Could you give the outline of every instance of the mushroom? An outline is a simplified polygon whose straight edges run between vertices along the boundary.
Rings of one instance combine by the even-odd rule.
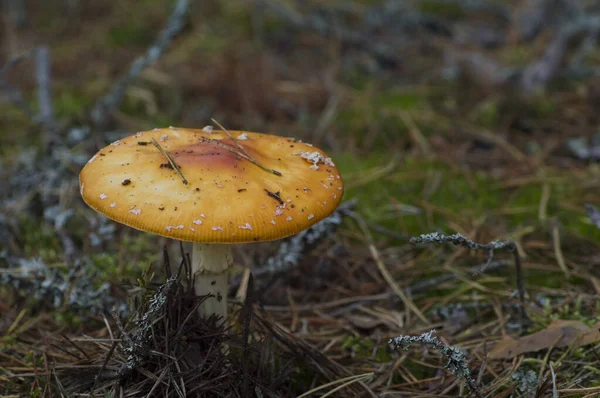
[[[102,149],[89,160],[80,173],[80,192],[85,202],[95,210],[111,219],[136,229],[183,241],[193,242],[192,263],[196,294],[212,294],[199,308],[201,316],[215,314],[223,317],[227,315],[228,271],[232,264],[231,244],[277,240],[298,233],[331,214],[339,204],[343,194],[343,183],[339,172],[333,162],[323,151],[294,139],[260,133],[236,131],[210,132],[203,129],[170,128],[140,132],[119,140]]]

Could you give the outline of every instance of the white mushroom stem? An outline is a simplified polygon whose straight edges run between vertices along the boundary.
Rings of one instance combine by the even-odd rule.
[[[200,305],[199,310],[201,316],[208,316],[215,314],[227,319],[228,271],[232,264],[231,244],[212,244],[194,243],[193,246],[191,263],[192,273],[195,277],[195,290],[196,294],[201,295],[211,294],[215,297],[209,297]]]

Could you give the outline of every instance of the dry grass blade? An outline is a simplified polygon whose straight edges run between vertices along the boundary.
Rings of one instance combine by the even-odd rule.
[[[319,391],[326,388],[342,383],[342,384],[321,396],[322,397],[326,397],[355,382],[368,379],[375,374],[371,372],[363,374],[351,376],[333,381],[314,388],[298,396],[297,398],[301,398],[306,397]]]
[[[554,251],[557,263],[565,275],[566,279],[570,277],[570,272],[566,264],[563,254],[561,246],[560,232],[557,224],[552,227],[552,235]]]
[[[365,221],[358,214],[351,215],[358,223],[363,233],[367,240],[368,247],[372,257],[385,280],[396,294],[402,301],[407,309],[411,310],[417,317],[427,325],[431,325],[429,321],[422,313],[413,302],[400,288],[394,280],[381,259],[377,250],[373,242],[373,238],[369,231]]]
[[[369,244],[369,249],[372,256],[377,266],[385,280],[402,301],[408,310],[409,309],[420,319],[427,325],[431,324],[429,321],[416,306],[412,300],[403,292],[394,280],[381,259],[377,250],[373,244]]]

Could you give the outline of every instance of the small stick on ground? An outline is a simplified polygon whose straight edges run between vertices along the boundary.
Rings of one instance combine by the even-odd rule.
[[[167,159],[172,168],[176,171],[182,180],[184,184],[184,185],[188,185],[188,181],[187,180],[183,175],[180,169],[176,164],[171,157],[160,145],[153,137],[152,141],[154,145]]]

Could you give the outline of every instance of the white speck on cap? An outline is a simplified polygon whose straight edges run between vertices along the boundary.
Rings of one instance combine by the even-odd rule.
[[[116,207],[116,202],[112,202],[110,205],[111,209],[112,208]]]
[[[286,221],[289,221],[287,222],[292,221],[292,217],[290,216],[289,215],[286,219]]]
[[[206,218],[205,214],[203,212],[202,214],[201,212],[200,217]]]
[[[251,227],[250,223],[246,222],[245,225],[238,226],[238,228],[243,229],[252,230],[252,225]]]
[[[112,143],[111,144],[112,146],[116,146],[115,147],[120,145],[121,144],[120,140],[117,140]]]
[[[202,220],[198,219],[199,220],[195,220],[191,221],[194,223],[192,224],[201,225],[203,223]]]
[[[213,226],[211,229],[214,231],[224,231],[224,229],[220,226]]]
[[[106,194],[102,193],[99,195],[100,200],[101,199],[102,200],[108,197]]]
[[[133,209],[129,210],[129,212],[135,214],[135,215],[139,215],[141,213],[141,209]]]
[[[169,232],[171,232],[172,229],[183,229],[184,227],[184,225],[179,225],[177,226],[166,226],[166,230]]]
[[[273,220],[271,220],[271,224],[276,225],[276,222]]]
[[[331,159],[331,158],[324,156],[318,152],[297,152],[292,155],[299,155],[306,160],[313,164],[309,167],[314,170],[318,170],[319,168],[318,163],[320,163],[334,167],[335,165]]]
[[[309,213],[308,220],[309,220],[313,218],[314,218],[314,214],[312,212],[310,215]]]
[[[276,206],[276,210],[274,214],[275,216],[279,216],[283,214],[283,211],[286,207],[286,203],[284,203],[281,205]]]
[[[204,130],[202,131],[208,134],[212,134],[213,132],[213,126],[209,125],[205,126],[202,130]]]
[[[236,138],[239,140],[248,140],[248,135],[245,133],[241,134]]]

